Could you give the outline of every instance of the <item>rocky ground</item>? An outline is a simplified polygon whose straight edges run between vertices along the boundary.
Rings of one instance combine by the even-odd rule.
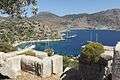
[[[9,79],[12,80],[61,80],[58,78],[60,77],[56,75],[52,75],[51,77],[46,78],[42,78],[38,76],[31,74],[27,72],[22,71],[22,75],[19,76],[15,79]]]

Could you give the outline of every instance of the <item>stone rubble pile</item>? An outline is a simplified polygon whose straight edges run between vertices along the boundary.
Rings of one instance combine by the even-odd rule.
[[[58,55],[54,55],[49,57],[47,54],[47,53],[39,51],[37,51],[30,49],[24,49],[26,50],[12,52],[8,53],[6,53],[0,52],[0,73],[3,75],[7,76],[11,78],[15,78],[20,75],[21,75],[21,70],[24,71],[29,72],[29,73],[37,75],[43,77],[49,77],[53,74],[61,75],[63,71],[63,56]],[[22,54],[21,56],[21,53],[28,52],[26,51],[31,51],[35,53],[35,56],[30,56]]]

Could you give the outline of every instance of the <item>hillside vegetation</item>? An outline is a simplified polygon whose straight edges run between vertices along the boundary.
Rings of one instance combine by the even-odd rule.
[[[16,41],[21,42],[19,41],[33,40],[44,39],[48,38],[48,37],[53,39],[58,38],[60,38],[60,31],[66,29],[68,25],[70,25],[74,27],[85,28],[100,28],[98,29],[104,28],[111,29],[115,29],[119,30],[120,26],[120,9],[113,9],[109,10],[103,11],[97,13],[89,14],[83,13],[85,14],[73,14],[71,15],[59,16],[49,12],[41,12],[36,15],[32,16],[32,17],[20,19],[8,17],[0,17],[0,41],[3,42],[3,41],[5,42],[14,43]]]

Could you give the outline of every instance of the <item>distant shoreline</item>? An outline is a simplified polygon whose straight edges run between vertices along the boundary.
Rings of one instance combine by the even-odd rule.
[[[38,40],[26,41],[17,42],[12,45],[15,46],[15,47],[19,45],[24,43],[28,43],[33,42],[31,43],[38,42],[42,42],[53,41],[57,41],[66,40],[62,38],[60,39],[50,39]],[[65,29],[60,31],[60,33],[66,32],[68,30],[105,30],[116,31],[120,31],[120,30],[110,29],[95,29],[83,28],[71,28],[69,29]]]
[[[15,47],[21,44],[28,43],[41,42],[46,42],[51,41],[49,42],[56,41],[61,41],[66,39],[45,39],[43,40],[37,40],[27,41],[17,42],[12,45]]]
[[[59,31],[62,33],[67,31],[68,30],[105,30],[116,31],[120,31],[120,30],[112,29],[104,29],[100,28],[102,29],[89,28],[81,28],[77,27],[73,28],[74,27],[66,29]]]

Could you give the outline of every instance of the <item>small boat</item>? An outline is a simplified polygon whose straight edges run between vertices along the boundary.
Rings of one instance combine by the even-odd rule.
[[[27,46],[24,48],[34,49],[36,46],[37,45],[31,44]]]
[[[68,37],[66,38],[73,38],[77,36],[76,34]]]
[[[18,51],[22,50],[22,49],[18,47],[17,49]]]
[[[72,35],[71,37],[76,37],[78,35],[74,34],[76,35]]]
[[[67,34],[63,33],[60,35],[64,36]]]

